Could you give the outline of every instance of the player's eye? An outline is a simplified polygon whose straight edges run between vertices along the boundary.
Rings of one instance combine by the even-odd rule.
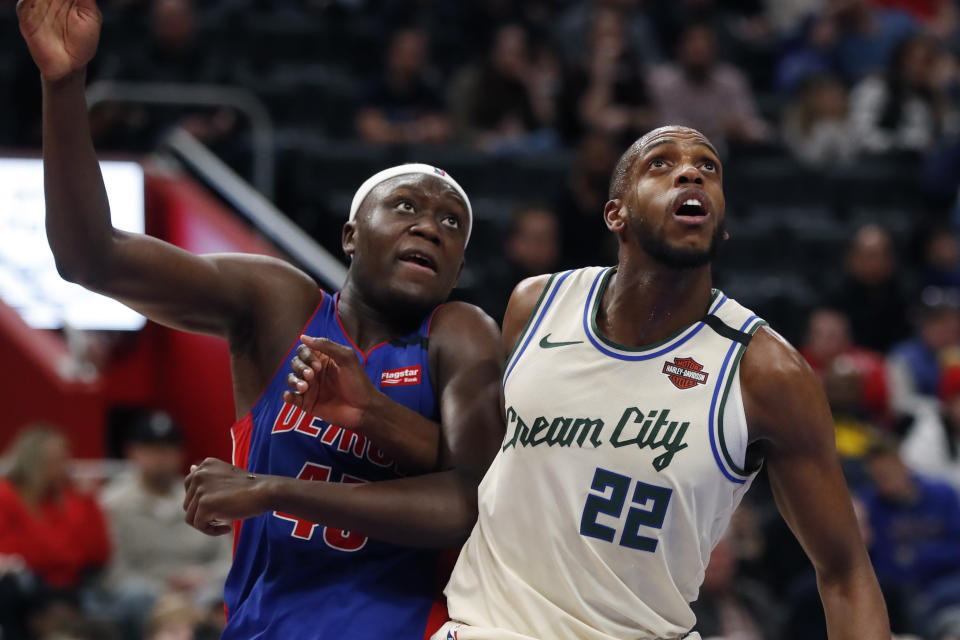
[[[717,168],[716,164],[710,160],[706,160],[701,164],[704,170],[712,172],[716,172]]]
[[[395,207],[405,212],[416,212],[416,207],[412,201],[403,199],[397,201]]]
[[[453,214],[448,214],[442,218],[441,222],[445,225],[454,228],[460,228],[460,221],[459,217]]]
[[[648,166],[651,168],[661,168],[666,167],[666,163],[664,159],[660,158],[655,158],[650,161]]]

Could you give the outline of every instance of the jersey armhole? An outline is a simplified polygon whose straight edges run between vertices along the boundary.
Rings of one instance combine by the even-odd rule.
[[[746,469],[746,453],[749,442],[749,436],[740,380],[740,362],[749,345],[749,339],[744,342],[734,340],[727,353],[721,375],[721,379],[715,393],[719,395],[719,405],[716,410],[716,429],[711,428],[710,438],[714,456],[723,475],[733,482],[743,484],[760,469]],[[747,320],[739,330],[750,339],[767,322],[754,316]],[[711,423],[715,415],[711,412]]]
[[[544,318],[562,284],[576,270],[569,270],[564,272],[552,274],[540,295],[506,363],[503,384],[504,386],[508,378],[529,344],[532,337],[536,332]]]
[[[321,294],[321,298],[313,312],[298,333],[294,341],[284,356],[278,364],[267,384],[249,410],[249,413],[253,413],[260,402],[264,395],[269,389],[277,375],[290,358],[291,355],[300,343],[299,337],[304,334],[318,313],[322,308],[328,296],[328,294],[321,288],[319,290]]]

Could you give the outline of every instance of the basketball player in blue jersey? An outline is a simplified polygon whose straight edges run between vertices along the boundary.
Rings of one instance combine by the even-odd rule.
[[[341,242],[352,263],[343,289],[332,296],[323,292],[310,277],[283,261],[261,256],[233,254],[197,256],[151,237],[114,230],[89,130],[84,94],[85,68],[97,48],[101,19],[94,0],[24,0],[16,5],[21,31],[43,79],[43,142],[48,239],[62,277],[117,299],[165,326],[224,337],[229,341],[237,421],[232,430],[234,465],[208,459],[190,476],[187,520],[210,535],[231,532],[230,497],[236,497],[257,515],[237,526],[235,562],[224,591],[228,609],[227,639],[276,638],[424,638],[443,622],[438,549],[461,543],[476,517],[476,485],[503,436],[499,383],[503,358],[496,324],[474,306],[444,303],[460,273],[473,219],[468,197],[452,178],[434,167],[408,164],[379,173],[359,188]],[[282,401],[300,335],[326,338],[309,344],[342,360],[322,377],[346,390],[335,405],[323,407],[324,420]],[[296,500],[273,504],[260,475],[289,476],[321,497],[328,517],[320,525],[298,516]],[[423,526],[442,519],[447,527]],[[228,490],[239,480],[243,490]]]

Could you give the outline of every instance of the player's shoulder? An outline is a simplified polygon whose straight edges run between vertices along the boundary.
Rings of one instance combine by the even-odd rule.
[[[531,306],[536,303],[537,299],[541,296],[550,282],[556,275],[548,273],[540,275],[529,277],[522,280],[516,285],[511,295],[511,299],[515,299],[519,301],[529,301]]]
[[[324,293],[315,280],[301,269],[286,261],[272,256],[240,253],[211,254],[205,257],[213,261],[217,268],[230,276],[230,281],[241,283],[247,295],[247,304],[269,318],[275,314],[278,306],[286,309],[285,316],[295,325],[301,327],[306,318],[310,316],[323,298]],[[270,324],[274,324],[276,320],[270,320]]]
[[[504,346],[507,352],[511,351],[523,332],[524,328],[553,281],[557,274],[544,274],[523,279],[517,284],[512,293],[504,316],[502,332]]]
[[[532,312],[557,274],[543,274],[521,280],[515,287],[509,300],[506,316],[511,317],[522,316],[524,321]]]
[[[485,344],[490,340],[499,343],[499,329],[495,321],[484,311],[475,305],[460,301],[453,301],[444,304],[437,308],[430,322],[429,335],[431,347],[435,345],[442,349],[469,349],[476,343]]]
[[[789,342],[769,326],[763,326],[755,333],[745,353],[740,366],[740,378],[748,420],[752,434],[761,437],[778,437],[780,429],[792,429],[792,417],[808,415],[822,410],[821,404],[825,406],[820,379],[803,357]]]
[[[817,379],[816,375],[801,354],[782,336],[769,326],[762,326],[754,334],[746,350],[741,365],[741,378],[743,385],[755,395],[781,394],[791,386]]]
[[[210,260],[220,269],[241,274],[252,280],[275,284],[279,282],[289,283],[290,286],[297,286],[314,289],[318,288],[315,280],[299,268],[288,262],[276,257],[258,254],[240,253],[220,253],[203,256]]]

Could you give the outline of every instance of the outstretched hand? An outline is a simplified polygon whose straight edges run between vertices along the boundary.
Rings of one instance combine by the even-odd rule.
[[[184,482],[186,491],[183,507],[186,512],[185,521],[198,530],[212,536],[223,535],[232,531],[232,521],[255,517],[267,509],[262,505],[264,489],[267,479],[248,472],[224,461],[208,457],[199,465],[193,465]]]
[[[95,0],[19,0],[16,7],[21,32],[33,59],[45,80],[57,81],[76,71],[82,70],[91,60],[97,49],[102,18]]]
[[[291,390],[284,392],[282,400],[330,423],[353,430],[359,428],[365,412],[378,393],[365,372],[353,349],[324,338],[316,338],[303,335],[296,355],[291,362],[292,373],[288,374],[287,383]]]

